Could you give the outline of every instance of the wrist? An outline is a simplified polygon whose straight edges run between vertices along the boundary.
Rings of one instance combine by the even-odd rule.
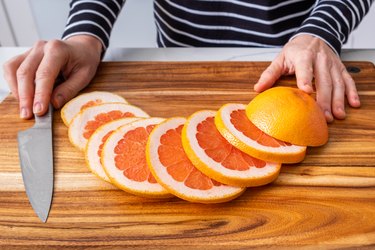
[[[338,56],[339,56],[338,52],[334,46],[321,36],[315,34],[303,33],[299,33],[301,34],[297,34],[290,38],[289,42],[302,44],[307,48],[316,48],[314,49],[323,48],[328,48],[333,51],[332,52]]]
[[[309,42],[313,41],[317,42],[321,43],[319,42],[324,42],[324,41],[317,37],[310,34],[306,34],[302,33],[303,34],[297,34],[290,39],[290,41],[309,41]]]
[[[316,41],[320,42],[318,44],[322,46],[322,45],[327,46],[338,56],[340,55],[341,49],[342,44],[341,43],[338,39],[329,33],[320,32],[316,30],[312,27],[305,27],[303,28],[289,39],[289,41],[291,41],[297,39],[297,41],[303,40],[303,39],[311,41]]]
[[[103,50],[103,46],[101,41],[97,38],[93,36],[89,35],[76,35],[66,39],[67,42],[72,43],[77,43],[82,44],[85,46],[87,46],[93,50],[99,52],[97,53],[101,54]]]

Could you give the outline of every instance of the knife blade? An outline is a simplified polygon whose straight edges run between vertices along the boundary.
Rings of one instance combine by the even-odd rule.
[[[25,188],[30,203],[33,209],[42,222],[45,223],[48,217],[52,199],[53,191],[53,146],[52,131],[53,109],[52,105],[50,103],[48,111],[44,116],[35,116],[35,123],[33,127],[18,133],[18,149],[22,175]]]

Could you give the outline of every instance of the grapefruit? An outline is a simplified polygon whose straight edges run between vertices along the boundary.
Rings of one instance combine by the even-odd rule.
[[[146,161],[146,145],[149,135],[154,127],[165,119],[159,118],[146,118],[125,125],[120,127],[111,134],[105,143],[102,150],[101,161],[103,167],[107,175],[112,183],[121,189],[130,193],[146,197],[158,198],[171,197],[171,194],[163,187],[158,183],[150,171]]]
[[[86,163],[91,172],[103,180],[110,182],[110,181],[103,168],[101,164],[100,159],[102,151],[104,144],[113,131],[122,126],[140,119],[141,118],[120,118],[122,119],[115,120],[107,123],[99,127],[92,135],[89,139],[86,146],[85,153],[85,157]]]
[[[216,112],[209,110],[203,110],[195,113],[189,117],[182,130],[182,139],[183,147],[188,157],[194,165],[202,172],[208,176],[222,183],[235,186],[247,187],[264,185],[271,182],[277,178],[280,170],[281,164],[268,162],[255,158],[239,150],[231,145],[220,133],[215,126],[214,119]]]
[[[61,110],[61,117],[65,125],[68,127],[75,115],[79,113],[82,109],[96,105],[104,103],[109,103],[116,102],[127,103],[127,101],[122,97],[118,95],[109,92],[97,91],[93,91],[95,92],[85,93],[80,95],[74,98],[65,104]]]
[[[130,117],[149,117],[148,114],[139,108],[134,106],[122,103],[105,103],[86,108],[80,111],[73,119],[69,126],[69,130],[68,131],[70,140],[73,145],[80,150],[84,151],[88,140],[98,127],[102,125],[111,121],[123,118]]]
[[[222,184],[210,178],[198,170],[191,162],[184,151],[181,139],[181,133],[186,119],[181,117],[175,117],[167,120],[156,126],[149,137],[146,149],[146,159],[151,171],[159,183],[163,186],[170,192],[178,197],[188,201],[204,203],[215,203],[229,201],[241,195],[245,190],[245,188],[235,187]]]
[[[320,108],[313,98],[301,90],[290,87],[273,87],[257,95],[246,107],[246,114],[249,119],[255,126],[268,135],[279,140],[302,146],[320,146],[325,144],[328,140],[328,129],[325,117]]]
[[[230,103],[222,106],[216,114],[215,117],[215,125],[222,136],[235,147],[252,156],[265,161],[287,163],[295,163],[303,160],[306,152],[306,146],[301,146],[293,145],[290,143],[278,140],[266,134],[257,128],[247,117],[245,111],[246,106],[242,104],[236,104]]]

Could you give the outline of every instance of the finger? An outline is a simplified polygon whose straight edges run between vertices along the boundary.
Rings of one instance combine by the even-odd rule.
[[[55,88],[51,97],[51,102],[56,109],[61,108],[66,102],[70,100],[78,94],[78,92],[88,85],[91,79],[94,74],[90,74],[88,70],[81,70],[74,73],[63,83],[59,85]]]
[[[312,57],[302,56],[304,57],[299,57],[295,64],[295,72],[297,83],[298,88],[309,94],[313,93],[312,81],[313,77],[313,59]]]
[[[283,75],[284,69],[284,58],[283,54],[279,54],[261,75],[258,81],[254,86],[254,90],[257,92],[261,92],[269,88]]]
[[[43,47],[45,42],[41,41],[36,43],[28,55],[24,60],[19,67],[17,71],[18,92],[19,100],[20,114],[21,118],[27,119],[32,117],[32,107],[34,96],[34,88],[35,84],[34,83],[35,73],[43,57]]]
[[[328,59],[326,55],[319,54],[314,65],[315,78],[316,92],[316,98],[319,105],[325,116],[327,122],[333,122],[333,117],[331,111],[332,86],[332,81],[330,73],[330,66],[328,62]]]
[[[357,108],[361,105],[355,82],[351,76],[347,71],[345,67],[342,71],[342,75],[344,80],[345,86],[345,90],[348,101],[350,106]]]
[[[65,45],[60,41],[54,40],[47,43],[44,48],[44,56],[37,70],[35,78],[35,91],[33,109],[34,114],[43,115],[47,111],[55,81],[62,68],[66,63],[67,58],[67,54],[65,52]]]
[[[346,115],[345,112],[345,83],[341,72],[339,68],[334,66],[331,70],[333,92],[332,93],[332,112],[334,116],[335,117],[339,119],[344,119]]]
[[[26,52],[20,55],[14,57],[5,63],[4,63],[3,67],[4,73],[4,78],[6,81],[8,85],[11,92],[17,100],[19,99],[18,95],[18,91],[17,76],[16,74],[17,70],[23,61],[27,56],[30,53],[31,49]]]

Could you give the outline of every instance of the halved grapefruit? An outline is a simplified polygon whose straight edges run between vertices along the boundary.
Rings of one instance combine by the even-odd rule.
[[[102,104],[89,107],[84,109],[77,114],[73,119],[69,126],[69,138],[72,144],[77,148],[82,151],[85,149],[87,142],[90,137],[95,131],[100,126],[111,121],[123,118],[130,117],[149,117],[148,114],[139,108],[134,106],[122,103],[106,103]]]
[[[161,118],[145,118],[122,126],[113,132],[106,141],[102,150],[101,161],[103,167],[107,175],[113,184],[121,189],[130,193],[142,196],[156,198],[171,197],[170,193],[156,181],[147,164],[145,151],[148,138],[152,130],[157,124],[158,124],[165,120]]]
[[[217,203],[231,200],[242,194],[246,190],[244,188],[229,186],[220,183],[210,178],[198,170],[191,162],[186,155],[183,148],[181,138],[181,131],[187,119],[180,117],[176,117],[167,120],[156,126],[149,137],[146,149],[146,159],[151,171],[158,182],[174,195],[188,201],[204,203]]]
[[[246,114],[250,121],[258,128],[265,133],[279,140],[302,146],[320,146],[324,144],[328,141],[328,128],[324,114],[313,98],[301,90],[296,88],[288,87],[273,87],[257,95],[246,107]]]
[[[214,119],[216,112],[209,110],[203,110],[195,113],[189,117],[182,131],[182,139],[183,147],[188,157],[191,161],[200,171],[219,182],[229,185],[247,187],[264,185],[271,182],[277,178],[280,170],[281,164],[268,162],[255,158],[239,150],[231,145],[220,133],[215,126]]]
[[[109,92],[97,91],[93,91],[95,92],[85,93],[80,95],[74,98],[65,104],[61,110],[61,117],[65,125],[68,127],[75,115],[79,113],[82,109],[96,105],[104,103],[108,103],[119,102],[127,104],[128,102],[122,97],[118,95]]]
[[[100,160],[101,155],[103,146],[105,142],[112,133],[116,129],[124,125],[136,121],[142,118],[123,118],[121,119],[115,120],[107,123],[99,127],[92,135],[89,139],[86,146],[85,153],[86,164],[92,172],[100,178],[110,183],[110,180],[103,169]]]
[[[285,163],[295,163],[303,160],[306,152],[306,146],[298,146],[278,140],[266,134],[260,130],[253,124],[250,121],[247,117],[245,111],[246,106],[242,104],[236,104],[230,103],[222,106],[216,114],[215,117],[215,125],[222,136],[231,144],[242,151],[254,157],[265,161]]]

